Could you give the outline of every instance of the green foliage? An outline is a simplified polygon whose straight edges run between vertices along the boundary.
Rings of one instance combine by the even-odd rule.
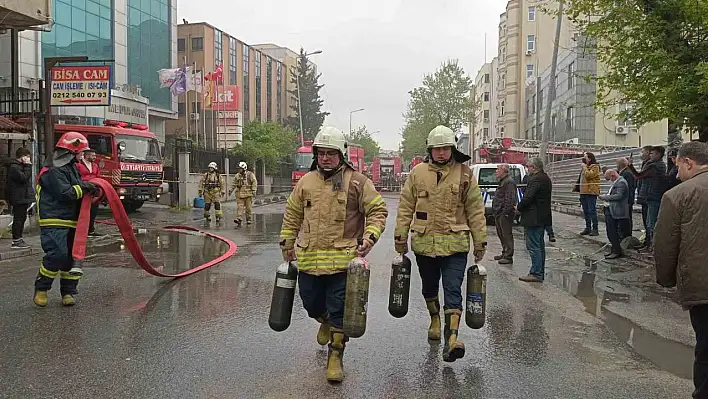
[[[403,130],[403,159],[410,159],[416,155],[422,155],[426,153],[426,140],[430,130],[439,125],[444,125],[457,132],[462,125],[470,120],[474,106],[474,101],[471,95],[473,81],[458,64],[458,60],[448,60],[433,74],[424,75],[422,86],[415,88],[409,92],[410,98],[407,111],[404,115],[405,123]]]
[[[291,83],[295,85],[296,89],[288,91],[291,96],[298,99],[298,76],[300,87],[300,95],[302,103],[302,124],[305,140],[312,140],[323,125],[325,117],[330,113],[321,111],[323,101],[320,97],[319,92],[324,85],[318,84],[318,80],[321,74],[317,74],[313,66],[309,61],[306,55],[306,51],[301,48],[297,69],[292,71]],[[300,110],[296,100],[292,106],[295,116],[288,118],[287,124],[293,131],[300,132]]]
[[[231,150],[232,153],[245,161],[250,165],[255,165],[257,161],[264,162],[266,173],[275,173],[279,171],[278,161],[291,156],[295,151],[297,147],[296,133],[290,129],[274,122],[268,122],[252,121],[245,126],[243,130],[243,144],[235,146]]]
[[[348,143],[360,145],[364,148],[364,157],[366,162],[371,162],[373,159],[373,157],[378,155],[381,149],[378,143],[367,130],[365,125],[350,133],[352,134],[346,135]]]
[[[631,109],[619,116],[630,118],[638,125],[667,118],[678,126],[698,131],[702,141],[708,140],[708,2],[692,0],[568,0],[567,16],[597,45],[598,58],[606,70],[598,78],[598,106],[611,109],[621,100],[632,105]],[[623,96],[619,99],[608,96],[612,92],[619,92]]]

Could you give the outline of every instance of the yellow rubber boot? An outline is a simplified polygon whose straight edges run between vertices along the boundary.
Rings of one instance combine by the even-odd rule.
[[[343,330],[334,328],[331,328],[331,341],[329,345],[328,362],[327,366],[326,377],[329,382],[340,382],[344,379],[342,361],[344,349],[346,344],[347,338],[344,334]]]
[[[428,339],[437,341],[441,339],[441,322],[439,313],[440,309],[438,298],[432,299],[426,299],[426,304],[431,318],[431,322],[428,331]]]
[[[221,210],[216,210],[215,213],[216,221],[217,223],[221,223],[223,216],[223,211]]]
[[[460,320],[462,312],[457,309],[449,309],[445,311],[445,342],[443,350],[443,361],[448,362],[454,362],[455,360],[463,358],[465,354],[465,347],[463,342],[457,339]]]
[[[320,345],[327,345],[330,340],[330,326],[328,322],[327,317],[316,318],[317,321],[321,323],[317,335],[317,343]]]
[[[67,294],[62,296],[62,304],[65,306],[71,306],[75,305],[75,300],[73,296],[69,294]]]
[[[45,307],[47,304],[48,298],[47,291],[38,291],[40,290],[36,291],[34,295],[33,300],[35,304],[36,305],[40,307]]]

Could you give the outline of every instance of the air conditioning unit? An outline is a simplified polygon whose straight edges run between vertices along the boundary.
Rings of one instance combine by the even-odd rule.
[[[190,120],[200,120],[200,114],[198,113],[190,113]]]
[[[626,135],[630,133],[630,127],[622,125],[618,125],[615,129],[615,134],[618,135]]]
[[[571,139],[570,139],[566,141],[565,142],[569,144],[579,144],[579,138],[573,138]]]

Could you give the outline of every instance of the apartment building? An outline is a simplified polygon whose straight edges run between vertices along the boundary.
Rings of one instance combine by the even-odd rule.
[[[187,129],[192,135],[195,131],[206,141],[208,147],[229,148],[242,141],[242,129],[250,120],[275,121],[281,123],[287,115],[286,100],[286,67],[281,61],[260,51],[229,34],[207,23],[182,23],[177,26],[177,45],[179,62],[195,67],[197,72],[212,73],[218,65],[223,65],[223,88],[217,89],[225,91],[226,97],[215,102],[210,109],[202,109],[203,96],[192,91],[187,94],[187,101],[185,106],[185,94],[178,97],[179,120],[169,124],[171,134],[183,134]]]
[[[473,147],[477,147],[490,137],[491,126],[495,126],[495,116],[496,112],[492,98],[493,79],[492,68],[492,63],[485,63],[477,73],[474,82],[473,96],[475,107],[473,118]]]
[[[557,2],[540,2],[536,0],[509,0],[505,12],[501,14],[499,26],[498,61],[497,73],[500,85],[498,102],[504,102],[504,114],[497,117],[497,126],[499,135],[504,137],[529,138],[526,133],[524,108],[526,103],[526,84],[535,81],[539,71],[545,71],[551,64],[556,25],[556,17],[543,12],[542,8],[556,9]],[[559,44],[561,48],[570,48],[575,31],[569,21],[564,16]]]
[[[293,92],[297,89],[296,83],[294,81],[294,76],[297,71],[298,65],[299,53],[296,52],[286,47],[282,47],[271,43],[266,44],[259,44],[252,47],[270,56],[284,64],[286,88],[288,93]],[[295,95],[287,94],[285,104],[285,113],[287,117],[296,117],[297,98]],[[317,73],[317,65],[309,59],[309,64],[314,70],[315,76]]]

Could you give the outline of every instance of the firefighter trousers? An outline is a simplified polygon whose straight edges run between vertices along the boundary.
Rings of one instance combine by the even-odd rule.
[[[442,277],[442,281],[444,296],[444,309],[454,309],[463,310],[462,303],[462,285],[464,280],[468,254],[469,253],[465,252],[441,257],[431,257],[415,254],[422,282],[422,294],[426,301],[438,298],[440,281]]]
[[[345,271],[329,275],[312,275],[305,273],[299,273],[298,279],[299,291],[303,306],[308,313],[309,317],[317,319],[318,318],[327,317],[330,325],[335,328],[343,329],[343,318],[346,288],[347,273]]]
[[[58,275],[60,278],[60,289],[61,295],[73,295],[77,293],[77,286],[81,276],[71,275],[68,271],[75,265],[71,254],[74,240],[75,229],[71,228],[53,227],[41,227],[40,232],[41,246],[45,253],[35,283],[35,291],[47,291],[51,289],[54,280]]]
[[[221,220],[223,216],[223,212],[221,209],[221,203],[217,201],[213,202],[217,221]],[[210,220],[211,216],[210,211],[212,203],[211,202],[207,202],[205,203],[204,212],[204,217],[208,220]]]
[[[242,221],[245,213],[245,218],[248,223],[252,223],[252,207],[253,197],[247,197],[243,198],[237,198],[237,220]]]

